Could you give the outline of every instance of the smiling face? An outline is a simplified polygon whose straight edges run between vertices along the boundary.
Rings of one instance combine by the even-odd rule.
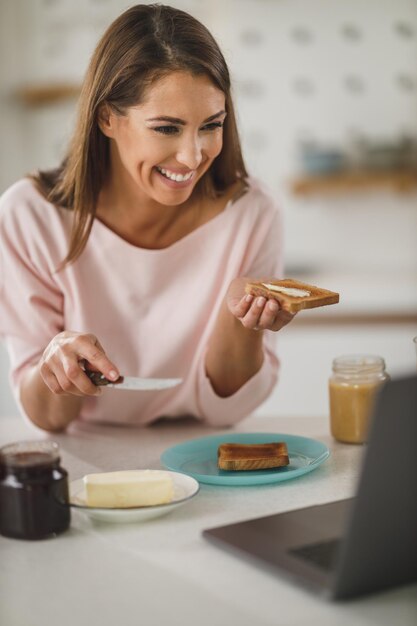
[[[150,199],[164,205],[173,206],[181,204],[189,198],[197,183],[207,171],[221,151],[223,135],[222,127],[225,117],[225,95],[205,75],[195,76],[187,72],[177,71],[159,79],[149,87],[141,104],[128,109],[125,115],[119,116],[112,112],[102,113],[100,120],[100,129],[111,141],[111,177],[117,179],[141,200]]]

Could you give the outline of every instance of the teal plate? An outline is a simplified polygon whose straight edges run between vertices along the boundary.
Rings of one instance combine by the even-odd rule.
[[[330,453],[328,449],[322,442],[304,437],[278,433],[229,433],[191,440],[177,445],[165,450],[161,456],[161,462],[167,469],[184,473],[203,483],[234,486],[253,485],[276,483],[296,478],[314,470],[327,459]],[[290,464],[282,468],[251,471],[225,471],[217,468],[217,454],[218,446],[223,443],[234,443],[253,444],[270,442],[285,442],[288,448]]]

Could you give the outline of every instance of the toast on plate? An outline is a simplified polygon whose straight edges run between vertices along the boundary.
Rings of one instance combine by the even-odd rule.
[[[221,444],[218,448],[218,467],[223,470],[230,471],[252,470],[282,467],[289,464],[289,459],[287,445],[283,442],[273,442],[261,444],[249,444],[227,443]]]

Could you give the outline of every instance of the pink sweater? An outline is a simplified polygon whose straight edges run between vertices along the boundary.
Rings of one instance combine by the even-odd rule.
[[[0,199],[0,330],[8,348],[11,362],[11,383],[19,405],[19,380],[26,367],[37,362],[51,339],[62,330],[90,332],[97,336],[108,355],[124,375],[148,377],[182,377],[184,382],[176,388],[160,391],[127,391],[106,389],[101,397],[86,397],[79,419],[97,422],[135,424],[148,424],[160,417],[194,416],[214,426],[230,425],[247,416],[269,396],[277,380],[278,364],[274,348],[276,332],[264,333],[264,362],[260,371],[232,396],[222,399],[214,391],[205,373],[205,353],[221,302],[232,279],[244,275],[252,277],[281,276],[281,228],[279,211],[268,193],[255,181],[251,179],[249,191],[234,203],[229,202],[223,212],[169,247],[156,250],[134,247],[96,219],[85,250],[78,260],[57,274],[53,272],[67,253],[72,214],[47,202],[28,179],[23,179],[8,189]]]

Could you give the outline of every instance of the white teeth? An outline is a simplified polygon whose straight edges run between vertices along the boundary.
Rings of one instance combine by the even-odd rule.
[[[167,170],[163,168],[157,167],[158,171],[166,177],[176,182],[182,182],[187,181],[192,177],[194,172],[190,172],[184,175],[178,174],[176,174]]]

